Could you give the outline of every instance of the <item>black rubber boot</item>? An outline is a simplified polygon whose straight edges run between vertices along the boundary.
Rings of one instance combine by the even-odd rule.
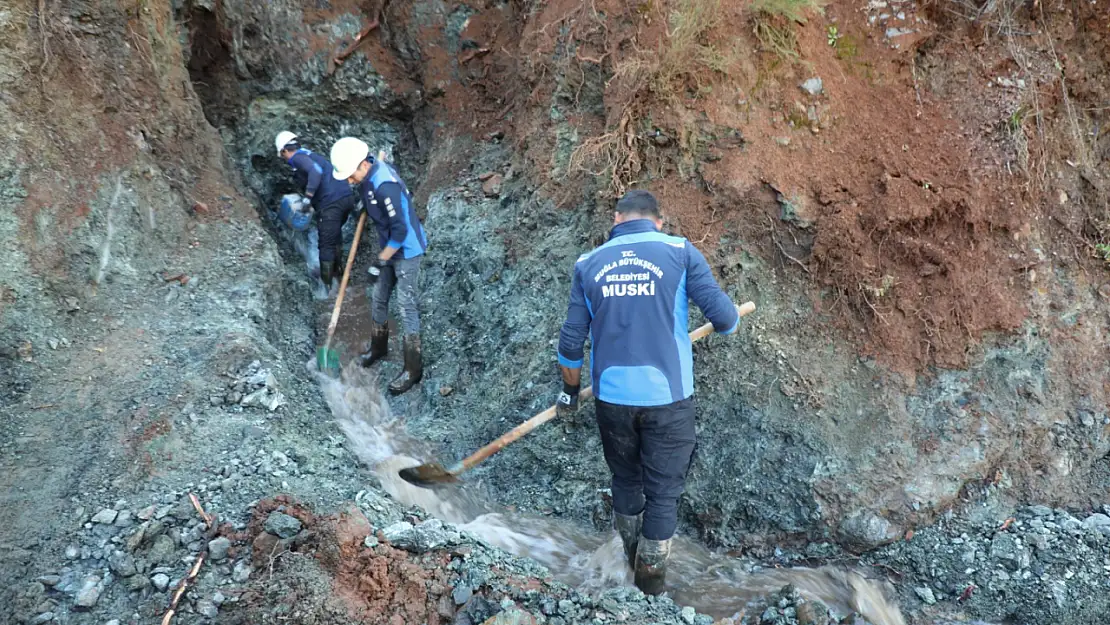
[[[341,253],[339,257],[338,255],[333,261],[331,270],[331,274],[336,281],[341,281],[343,275],[344,267],[340,259]]]
[[[369,367],[386,356],[388,352],[389,332],[388,324],[378,324],[372,322],[371,331],[370,348],[360,356],[360,363],[362,367]]]
[[[641,536],[638,542],[634,571],[635,585],[644,593],[648,595],[658,595],[663,593],[665,589],[666,563],[670,551],[671,539],[660,541],[647,539]]]
[[[414,334],[404,336],[404,369],[390,384],[388,388],[391,395],[400,395],[407,391],[420,381],[423,373],[422,360],[422,353],[420,335]]]
[[[643,517],[642,513],[632,516],[624,515],[613,512],[613,524],[614,528],[618,533],[622,541],[628,562],[630,567],[634,567],[636,559],[637,546],[642,525],[642,521]]]
[[[332,268],[332,264],[322,263],[320,267],[320,278],[326,289],[331,290],[333,275]]]

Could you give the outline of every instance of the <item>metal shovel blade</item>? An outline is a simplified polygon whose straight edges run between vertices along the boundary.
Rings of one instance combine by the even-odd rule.
[[[432,462],[421,465],[400,470],[398,475],[407,482],[422,488],[430,488],[460,482],[457,476],[438,463]]]
[[[317,349],[317,362],[318,370],[334,378],[339,377],[340,371],[340,359],[337,350],[321,347]]]

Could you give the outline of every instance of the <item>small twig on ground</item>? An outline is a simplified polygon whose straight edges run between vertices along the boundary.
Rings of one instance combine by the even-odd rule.
[[[184,594],[190,582],[195,579],[208,554],[202,553],[197,559],[189,573],[180,583],[172,599],[169,609],[161,621],[161,625],[169,625],[171,622],[181,598]]]
[[[189,497],[192,504],[206,524],[209,529],[213,526],[213,520],[210,514],[206,513],[200,504],[195,494],[191,493],[190,492]]]
[[[50,403],[46,404],[37,405],[32,407],[31,410],[38,410],[56,407],[56,404]]]
[[[188,575],[182,579],[177,588],[172,599],[168,610],[161,621],[161,625],[169,625],[175,613],[177,606],[189,585],[197,576],[207,556],[207,552],[202,552],[197,559]],[[211,530],[213,526],[213,518],[203,508],[194,494],[190,492],[189,497],[192,504],[206,524],[206,527]]]

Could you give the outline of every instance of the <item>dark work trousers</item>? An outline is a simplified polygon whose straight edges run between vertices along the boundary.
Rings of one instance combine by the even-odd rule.
[[[672,537],[676,529],[678,500],[683,491],[695,446],[695,405],[692,397],[667,405],[648,407],[625,406],[596,401],[596,415],[607,463],[612,474],[613,510],[618,513],[630,516],[643,512],[642,536],[651,540],[665,540]]]
[[[352,194],[332,202],[318,210],[318,238],[319,260],[322,266],[331,263],[336,260],[340,253],[343,241],[342,228],[354,206],[354,196]]]
[[[420,334],[420,328],[418,283],[423,255],[412,258],[399,258],[396,254],[381,270],[381,274],[375,287],[372,298],[372,320],[381,326],[387,322],[389,305],[392,293],[396,287],[402,319],[403,331],[405,335]]]

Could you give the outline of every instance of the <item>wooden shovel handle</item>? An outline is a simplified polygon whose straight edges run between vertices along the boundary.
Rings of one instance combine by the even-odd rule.
[[[453,473],[461,473],[470,469],[519,439],[556,416],[556,406],[552,406],[517,426],[494,441],[488,444],[463,460]],[[707,323],[692,331],[689,336],[691,341],[696,341],[712,333],[713,329],[712,323]],[[742,317],[754,311],[756,307],[754,303],[749,301],[737,307],[738,314]],[[593,397],[593,387],[583,388],[578,396],[580,401]]]
[[[327,330],[327,337],[325,345],[325,350],[329,348],[335,332],[349,279],[353,262],[356,256],[366,218],[366,211],[363,211],[360,215],[356,228],[352,245],[350,250],[334,308]]]

